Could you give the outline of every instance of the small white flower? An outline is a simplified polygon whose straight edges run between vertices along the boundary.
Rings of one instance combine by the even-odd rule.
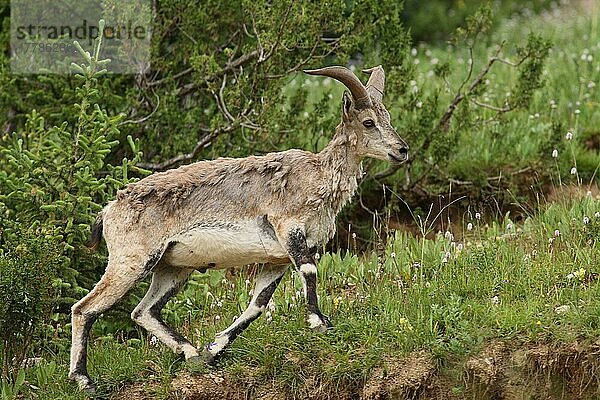
[[[506,226],[506,229],[509,230],[513,229],[513,224],[509,222]]]
[[[496,295],[494,296],[489,300],[493,303],[491,304],[495,304],[495,305],[500,303],[500,301],[499,296]]]
[[[352,233],[352,238],[355,239],[356,239],[356,233]]]
[[[576,114],[580,114],[581,111],[579,109],[575,109],[574,112]]]
[[[558,151],[559,150],[555,149],[552,152],[552,156],[553,158],[557,158],[558,156]]]
[[[444,237],[448,240],[452,241],[453,237],[452,233],[450,231],[446,231],[444,235]]]
[[[421,107],[422,109],[422,103],[423,105],[422,101],[417,101],[416,103],[416,107],[420,109]]]
[[[571,176],[572,175],[576,175],[577,173],[577,169],[576,167],[572,167],[570,171]]]
[[[467,225],[467,228],[465,228],[469,231],[471,231],[473,228],[473,224],[469,222]]]
[[[583,218],[583,224],[587,225],[590,221],[589,217],[585,216]]]
[[[573,133],[570,131],[568,131],[565,137],[567,141],[568,139],[569,141],[572,140],[573,136]]]
[[[478,211],[476,214],[475,212],[475,218],[476,220],[480,220],[481,219],[481,215]]]
[[[394,252],[393,251],[390,255],[391,258],[396,258],[396,253]]]
[[[557,237],[561,236],[560,235],[560,232],[557,228],[554,232],[554,236]]]
[[[458,243],[457,248],[456,248],[458,252],[462,251],[464,246],[463,245],[462,243]]]
[[[417,50],[416,48],[412,48],[411,50],[411,54],[413,57],[417,56]]]
[[[589,189],[586,193],[587,198],[588,197],[591,197],[592,195],[592,193]]]
[[[272,315],[271,311],[267,311],[266,310],[265,315],[267,322],[271,322],[272,320]]]
[[[595,212],[594,217],[596,218],[600,218],[600,212]]]
[[[320,259],[320,255],[317,251],[317,254],[316,252],[314,256],[315,260],[319,261],[318,260]]]
[[[150,345],[153,346],[157,346],[158,344],[158,340],[156,336],[152,335],[150,341]]]
[[[427,288],[430,288],[431,286],[430,282],[427,281],[425,284],[426,289]]]
[[[215,321],[219,321],[221,317],[219,315],[215,315],[214,319]]]

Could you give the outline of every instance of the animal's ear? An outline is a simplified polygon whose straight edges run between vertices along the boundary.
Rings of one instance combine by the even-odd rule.
[[[348,92],[344,91],[342,101],[343,105],[342,109],[344,122],[350,120],[350,112],[353,106],[353,101],[352,97]]]

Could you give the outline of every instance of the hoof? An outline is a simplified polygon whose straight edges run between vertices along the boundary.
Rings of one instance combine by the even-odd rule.
[[[317,326],[312,328],[314,332],[320,333],[324,333],[333,330],[333,325],[331,325],[321,324]]]
[[[95,384],[88,376],[80,374],[70,374],[68,378],[77,382],[79,389],[89,395],[94,395],[97,389]]]
[[[216,358],[209,351],[205,349],[202,353],[196,356],[194,356],[186,360],[186,362],[192,366],[207,365],[214,365]]]
[[[323,333],[329,331],[333,329],[333,325],[327,316],[323,315],[322,315],[318,318],[320,318],[320,323],[317,325],[312,327],[313,331],[320,333]]]

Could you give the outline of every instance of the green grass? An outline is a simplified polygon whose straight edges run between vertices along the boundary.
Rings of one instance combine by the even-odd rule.
[[[453,237],[441,232],[428,239],[397,231],[382,250],[360,256],[336,253],[323,255],[320,260],[319,291],[321,308],[334,321],[335,329],[325,334],[314,333],[306,327],[304,302],[297,294],[299,282],[288,275],[275,293],[272,320],[262,317],[251,325],[231,346],[217,368],[242,382],[276,382],[290,393],[302,391],[309,378],[333,387],[362,383],[385,359],[425,349],[441,362],[449,358],[464,358],[492,339],[537,343],[569,342],[575,340],[593,342],[600,334],[600,285],[598,281],[600,258],[600,207],[600,199],[585,195],[580,198],[547,205],[546,210],[516,225],[508,219],[485,223],[475,218],[457,222]],[[123,341],[103,337],[91,343],[89,362],[91,375],[99,382],[100,393],[115,393],[130,384],[145,384],[153,398],[169,398],[171,378],[186,366],[168,349],[150,344],[150,338]],[[195,274],[183,293],[167,305],[165,316],[199,346],[210,341],[216,331],[224,329],[247,304],[249,287],[243,274],[227,277],[220,271],[207,274]],[[36,386],[25,390],[32,398],[84,399],[67,379],[67,353],[28,371],[26,385]]]

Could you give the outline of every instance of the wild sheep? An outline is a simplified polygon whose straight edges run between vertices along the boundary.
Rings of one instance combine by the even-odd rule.
[[[237,159],[227,158],[198,162],[149,176],[119,191],[116,198],[101,211],[92,232],[92,244],[97,247],[103,234],[109,251],[108,264],[101,279],[89,293],[72,307],[72,341],[69,377],[77,382],[82,390],[93,392],[95,387],[87,372],[86,359],[89,331],[96,318],[124,297],[131,288],[148,274],[152,272],[152,282],[147,293],[131,314],[133,320],[177,353],[192,362],[212,362],[265,308],[291,261],[302,280],[310,327],[321,332],[333,325],[317,305],[315,253],[318,247],[329,241],[335,232],[335,217],[353,195],[362,174],[362,160],[367,156],[400,164],[408,159],[408,147],[390,124],[390,115],[382,103],[385,75],[381,65],[367,70],[370,76],[366,86],[346,67],[332,66],[305,73],[331,77],[343,83],[350,90],[343,95],[341,120],[330,143],[319,153],[295,150]],[[184,284],[193,271],[255,264],[263,264],[256,277],[254,293],[248,308],[201,353],[187,340],[165,324],[161,318],[161,309]]]

